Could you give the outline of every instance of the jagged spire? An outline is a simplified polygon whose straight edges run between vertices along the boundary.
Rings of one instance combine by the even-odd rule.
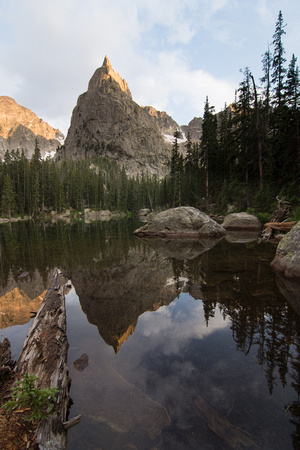
[[[112,67],[112,66],[109,59],[108,58],[106,54],[102,65],[103,66],[105,66]]]

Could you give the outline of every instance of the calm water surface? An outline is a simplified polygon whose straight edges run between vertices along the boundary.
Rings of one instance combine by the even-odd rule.
[[[300,301],[299,288],[276,278],[269,265],[277,249],[270,244],[258,244],[256,238],[241,236],[243,242],[236,242],[233,235],[216,242],[140,240],[131,233],[138,226],[137,222],[118,221],[106,223],[46,224],[20,223],[0,226],[1,246],[1,335],[11,338],[14,353],[17,357],[30,325],[28,310],[48,286],[52,269],[58,266],[73,285],[66,297],[69,348],[68,361],[72,383],[70,392],[73,402],[69,416],[82,415],[81,423],[69,431],[69,449],[297,449],[300,445],[299,433],[300,325],[296,302]]]

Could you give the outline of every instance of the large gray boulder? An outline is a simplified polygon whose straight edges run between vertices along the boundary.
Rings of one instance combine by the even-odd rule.
[[[225,235],[226,231],[224,228],[204,213],[194,207],[181,207],[169,209],[154,215],[150,215],[148,223],[135,231],[134,234],[140,237],[161,237],[186,238],[219,237]]]
[[[227,215],[224,220],[222,226],[227,230],[259,230],[262,228],[262,224],[256,216],[243,212],[239,212],[241,213],[232,213]]]
[[[275,257],[271,263],[271,267],[282,275],[288,278],[296,278],[300,280],[300,220],[292,229],[291,231],[284,236],[278,245]]]

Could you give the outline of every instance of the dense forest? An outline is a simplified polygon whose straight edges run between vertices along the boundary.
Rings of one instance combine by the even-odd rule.
[[[163,179],[146,175],[134,178],[128,176],[123,168],[116,163],[100,156],[93,160],[74,161],[65,159],[58,161],[42,159],[37,144],[33,156],[29,162],[21,150],[6,152],[4,160],[0,164],[0,204],[2,216],[7,217],[29,215],[34,217],[51,210],[61,211],[65,209],[81,210],[85,207],[135,212],[146,207],[154,210],[183,205],[195,206],[201,209],[225,213],[231,203],[238,210],[250,210],[254,212],[267,212],[271,210],[277,196],[286,197],[296,209],[300,204],[300,79],[296,56],[292,54],[291,62],[287,65],[283,43],[285,24],[280,10],[271,45],[262,57],[262,76],[258,85],[249,67],[241,70],[243,78],[236,92],[235,102],[217,114],[206,97],[203,117],[202,134],[198,142],[192,142],[189,135],[183,149],[178,143],[179,132],[175,132],[168,176]]]

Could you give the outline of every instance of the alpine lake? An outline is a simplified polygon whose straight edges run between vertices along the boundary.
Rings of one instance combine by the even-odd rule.
[[[256,235],[229,234],[220,240],[191,241],[152,239],[148,240],[136,238],[132,232],[142,224],[136,219],[120,219],[106,222],[47,223],[27,221],[0,225],[1,262],[0,271],[0,340],[6,337],[11,341],[13,356],[17,359],[31,323],[31,311],[37,310],[49,285],[53,268],[59,268],[71,284],[66,292],[68,349],[68,363],[71,380],[70,396],[72,400],[70,416],[82,415],[82,421],[68,431],[68,450],[123,449],[279,449],[300,449],[300,286],[276,276],[270,265],[276,251],[275,244],[259,241]]]

